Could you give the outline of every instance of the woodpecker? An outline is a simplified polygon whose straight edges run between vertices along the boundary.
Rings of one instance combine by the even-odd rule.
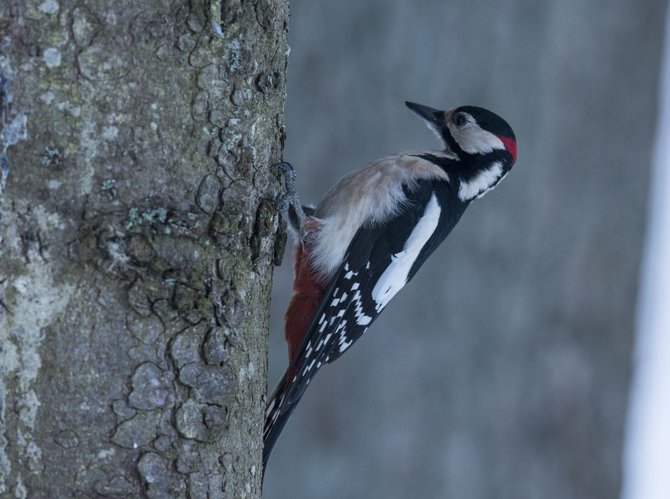
[[[284,175],[287,192],[278,205],[297,241],[295,256],[293,294],[285,316],[285,335],[289,352],[289,366],[267,403],[264,433],[264,467],[280,433],[314,375],[324,364],[332,362],[344,353],[370,326],[390,301],[412,278],[421,266],[455,226],[470,203],[495,187],[506,175],[516,161],[516,138],[510,126],[499,116],[481,107],[463,106],[446,112],[411,102],[405,102],[438,136],[445,147],[441,150],[426,150],[401,153],[375,161],[341,179],[314,209],[302,207],[295,191],[295,172],[289,163],[277,163]]]

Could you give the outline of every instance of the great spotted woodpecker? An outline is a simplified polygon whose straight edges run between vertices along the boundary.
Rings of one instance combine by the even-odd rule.
[[[506,175],[516,160],[516,140],[512,129],[502,118],[484,108],[465,106],[445,112],[407,101],[407,106],[422,118],[444,143],[444,149],[407,152],[380,159],[342,178],[314,210],[302,209],[294,189],[295,174],[289,163],[278,163],[285,176],[287,194],[280,203],[282,213],[297,236],[293,293],[285,318],[285,335],[289,350],[289,366],[267,404],[264,434],[264,467],[279,435],[310,381],[323,364],[332,362],[341,355],[366,331],[392,298],[412,277],[453,228],[470,202],[494,188]]]

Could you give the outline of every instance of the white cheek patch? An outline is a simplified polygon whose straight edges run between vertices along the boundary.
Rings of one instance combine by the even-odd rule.
[[[458,196],[461,201],[466,201],[474,199],[481,196],[493,188],[502,177],[503,167],[500,162],[494,162],[490,167],[485,169],[468,181],[461,180]]]
[[[398,291],[404,287],[407,282],[409,273],[421,250],[434,232],[439,222],[441,210],[434,193],[427,204],[423,215],[410,235],[401,252],[392,256],[392,261],[380,277],[372,291],[372,297],[376,304],[376,312],[381,311]]]
[[[489,153],[495,150],[506,150],[503,142],[495,135],[481,128],[476,123],[461,129],[456,129],[450,124],[449,126],[452,136],[462,150],[469,154],[484,154]]]

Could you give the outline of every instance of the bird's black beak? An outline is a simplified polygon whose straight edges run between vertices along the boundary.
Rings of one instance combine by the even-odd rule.
[[[430,107],[412,102],[406,101],[405,103],[407,107],[413,111],[422,118],[428,122],[433,125],[438,125],[444,116],[444,112]]]

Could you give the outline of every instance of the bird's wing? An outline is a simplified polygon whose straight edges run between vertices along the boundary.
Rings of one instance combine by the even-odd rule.
[[[394,294],[406,284],[411,267],[418,254],[437,226],[440,210],[432,188],[432,182],[427,181],[419,184],[412,191],[406,190],[407,200],[396,215],[386,222],[363,226],[357,232],[348,248],[342,263],[323,298],[302,344],[292,362],[294,377],[290,398],[300,397],[309,380],[321,365],[335,360],[359,338],[376,318]]]
[[[434,180],[422,180],[411,189],[406,189],[407,200],[396,214],[386,221],[361,227],[349,245],[343,261],[323,297],[315,315],[283,378],[268,402],[265,427],[265,456],[269,454],[281,430],[315,374],[323,364],[331,362],[340,356],[364,333],[392,298],[411,278],[422,263],[447,235],[453,224],[444,225],[445,215],[438,200]]]

